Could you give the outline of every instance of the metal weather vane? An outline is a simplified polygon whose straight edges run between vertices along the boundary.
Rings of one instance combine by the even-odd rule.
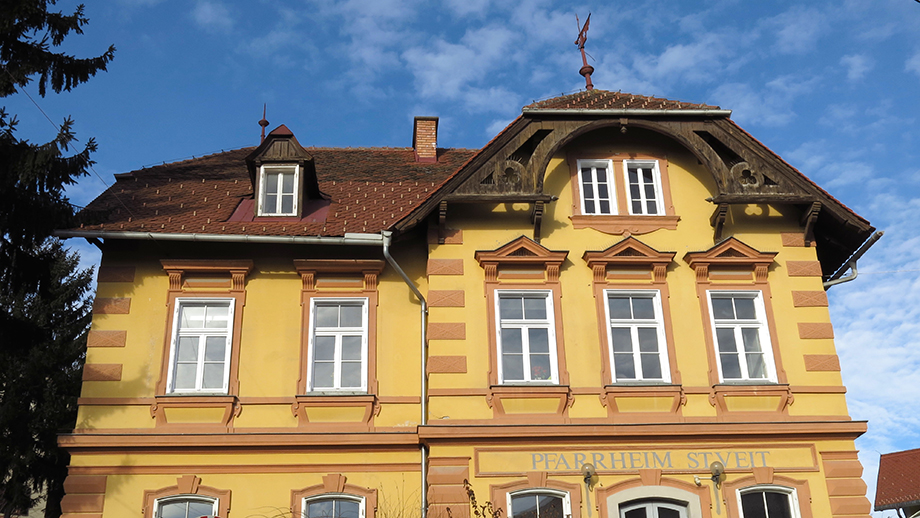
[[[587,39],[587,32],[589,28],[591,14],[589,13],[585,23],[581,28],[577,38],[574,43],[578,46],[583,61],[583,65],[579,71],[580,74],[585,77],[587,90],[592,90],[594,87],[591,79],[591,75],[594,71],[594,67],[587,63],[586,54],[584,48],[585,43]],[[580,25],[580,21],[576,13],[576,20],[579,26]]]

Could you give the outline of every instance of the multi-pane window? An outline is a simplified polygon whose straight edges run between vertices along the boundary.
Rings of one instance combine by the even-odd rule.
[[[663,214],[660,175],[657,161],[625,161],[624,165],[629,211],[631,215],[658,215]]]
[[[363,298],[331,299],[313,298],[312,303],[309,386],[312,391],[340,390],[361,391],[366,390],[367,368],[367,344],[368,322],[367,299]]]
[[[262,166],[262,177],[261,194],[259,202],[259,216],[276,215],[291,216],[296,215],[297,203],[296,191],[298,166]]]
[[[364,514],[364,499],[342,495],[340,496],[326,496],[304,500],[302,514],[303,518],[363,518]]]
[[[201,518],[203,517],[212,518],[217,516],[217,500],[199,497],[174,497],[176,498],[161,499],[156,502],[156,507],[155,518]]]
[[[686,506],[669,502],[655,501],[644,501],[626,505],[620,507],[620,518],[687,518],[687,510]]]
[[[766,380],[775,381],[775,377],[771,345],[761,291],[726,292],[708,291],[720,375],[723,381]]]
[[[554,383],[558,382],[554,325],[554,312],[551,294],[547,291],[525,291],[515,292],[497,291],[498,323],[498,342],[500,361],[500,378],[503,383],[535,382]]]
[[[509,506],[509,518],[565,518],[571,515],[569,496],[566,492],[542,490],[530,490],[508,494]]]
[[[658,290],[623,291],[619,290],[606,290],[607,314],[609,325],[609,344],[615,382],[632,381],[648,381],[665,382],[669,380],[669,371],[660,297]]]
[[[582,214],[591,215],[608,215],[617,213],[612,163],[607,160],[602,161],[579,161],[579,177],[581,192]]]
[[[196,299],[180,299],[177,304],[172,345],[169,381],[169,391],[176,393],[190,392],[227,393],[233,322],[233,300],[227,299],[208,300]]]
[[[739,491],[739,499],[743,518],[798,518],[798,505],[794,490],[769,487],[771,488],[757,488]]]

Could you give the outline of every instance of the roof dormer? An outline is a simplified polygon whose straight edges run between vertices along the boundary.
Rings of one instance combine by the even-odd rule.
[[[318,200],[322,199],[318,184],[313,156],[302,147],[292,133],[284,124],[269,133],[258,147],[246,158],[254,195],[254,217],[302,217],[309,200]]]

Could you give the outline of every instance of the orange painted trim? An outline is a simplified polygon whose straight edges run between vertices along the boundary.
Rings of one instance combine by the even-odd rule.
[[[427,364],[427,373],[467,373],[467,356],[429,356]]]
[[[427,264],[427,276],[438,275],[463,275],[464,271],[464,264],[463,259],[437,259],[429,258]]]
[[[787,261],[785,264],[787,271],[787,275],[790,277],[807,277],[814,276],[818,277],[822,276],[821,266],[819,261]]]
[[[61,434],[58,438],[58,445],[72,452],[82,452],[86,450],[99,453],[132,452],[150,451],[155,452],[187,452],[207,448],[211,451],[231,453],[243,449],[247,451],[285,451],[296,452],[305,449],[323,450],[333,448],[337,451],[349,450],[364,451],[378,447],[405,447],[414,452],[418,445],[418,437],[415,431],[361,432],[350,431],[341,433],[311,432],[293,428],[288,428],[273,432],[232,433],[222,434],[187,434],[178,432],[158,433],[141,433],[122,430],[113,430],[108,433],[99,433],[95,430],[82,433]]]
[[[348,479],[339,473],[333,473],[323,477],[323,484],[315,485],[291,491],[291,516],[297,518],[301,517],[303,501],[308,498],[321,496],[325,494],[347,494],[357,496],[364,499],[365,518],[374,518],[377,510],[377,490],[344,483]]]
[[[574,402],[574,399],[569,391],[568,386],[562,385],[496,385],[491,387],[489,393],[486,397],[488,405],[493,409],[493,418],[503,422],[512,421],[517,423],[538,424],[550,422],[560,422],[565,423],[569,422],[568,410]],[[557,405],[554,413],[525,414],[507,413],[505,409],[505,402],[513,399],[536,399],[557,400]]]
[[[836,354],[828,354],[824,355],[820,354],[815,354],[809,355],[803,355],[805,366],[805,370],[810,372],[815,371],[838,372],[841,370],[839,358]]]
[[[798,325],[799,337],[802,339],[834,339],[834,334],[832,323],[804,323],[800,322]]]
[[[793,307],[828,307],[829,303],[828,302],[827,293],[824,291],[792,291]]]
[[[615,385],[605,385],[604,391],[600,396],[601,404],[607,408],[609,418],[618,422],[629,420],[642,422],[666,420],[679,420],[682,414],[681,409],[686,403],[686,397],[679,384]],[[617,401],[640,397],[663,397],[671,397],[672,401],[669,412],[633,412],[625,413],[620,411]]]
[[[297,473],[327,473],[337,470],[353,473],[395,472],[412,473],[420,472],[420,465],[416,463],[373,463],[351,464],[334,463],[336,464],[251,464],[229,465],[186,465],[182,464],[172,465],[124,466],[69,466],[69,474],[83,476],[122,475],[165,475],[186,472],[193,472],[203,474],[274,474]],[[293,451],[288,453],[297,453]]]
[[[428,302],[429,307],[465,307],[465,292],[462,290],[429,290],[428,295]]]
[[[83,381],[121,381],[123,368],[123,364],[92,364],[88,363],[84,365],[82,376]]]
[[[99,267],[97,277],[97,282],[134,282],[136,269],[134,266],[113,266],[103,265]]]
[[[87,342],[87,348],[104,347],[126,347],[127,330],[116,330],[108,331],[92,330],[88,333]]]
[[[626,236],[647,234],[657,230],[676,230],[680,216],[612,215],[573,215],[569,217],[575,229],[590,228],[609,235],[622,235]]]
[[[185,495],[193,495],[210,497],[218,499],[218,516],[227,516],[230,508],[231,490],[222,490],[211,487],[200,485],[201,479],[194,475],[185,475],[177,478],[177,485],[166,487],[156,490],[146,490],[144,493],[143,508],[142,510],[144,518],[154,518],[154,504],[156,500],[167,497]]]
[[[180,430],[186,433],[204,433],[227,432],[232,430],[232,419],[239,416],[242,408],[236,396],[229,396],[162,395],[156,397],[150,408],[150,416],[156,420],[156,426],[174,430]],[[167,410],[172,408],[223,409],[223,414],[219,422],[213,423],[168,423]]]
[[[466,331],[465,322],[429,322],[428,327],[428,340],[466,340]]]
[[[794,396],[788,384],[779,384],[743,385],[739,384],[718,384],[713,386],[710,396],[710,404],[716,407],[718,415],[724,416],[730,414],[736,419],[741,419],[741,412],[733,412],[729,410],[726,400],[735,397],[763,396],[770,397],[778,397],[778,403],[775,410],[767,414],[774,413],[784,416],[788,416],[788,406],[794,402]],[[759,412],[752,413],[744,412],[748,419],[755,420],[771,420],[778,417]]]
[[[292,413],[298,420],[298,426],[302,429],[312,431],[323,431],[329,433],[335,433],[359,430],[364,431],[373,431],[373,418],[380,413],[380,406],[374,394],[361,395],[333,395],[309,394],[307,395],[298,395],[291,408]],[[351,422],[347,421],[337,422],[310,422],[308,409],[317,407],[332,408],[364,408],[364,414],[361,421]]]
[[[97,297],[93,303],[92,314],[130,314],[131,298],[105,298]]]
[[[699,252],[689,252],[684,256],[684,260],[696,273],[698,283],[713,281],[710,269],[714,268],[727,269],[731,273],[735,270],[745,269],[754,273],[754,284],[766,283],[769,268],[773,265],[776,252],[761,252],[746,244],[734,237],[730,237],[705,251]],[[740,279],[732,279],[730,274],[719,276],[727,280],[742,280]]]
[[[804,234],[800,233],[781,233],[780,236],[781,236],[782,246],[787,247],[806,247],[804,236]]]

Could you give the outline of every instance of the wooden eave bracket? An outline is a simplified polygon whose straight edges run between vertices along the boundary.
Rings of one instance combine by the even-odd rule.
[[[541,240],[541,235],[542,221],[544,210],[544,201],[539,201],[534,204],[531,219],[534,225],[534,241],[539,244]]]
[[[446,220],[448,203],[446,200],[442,200],[439,204],[438,229],[438,244],[445,244],[445,240],[447,231],[446,226]]]
[[[807,211],[802,215],[801,223],[804,228],[804,237],[805,245],[811,247],[815,241],[814,232],[814,228],[823,205],[821,202],[813,202]]]
[[[710,219],[711,226],[714,228],[714,241],[718,243],[722,238],[723,231],[729,208],[729,203],[719,203],[716,208]]]

